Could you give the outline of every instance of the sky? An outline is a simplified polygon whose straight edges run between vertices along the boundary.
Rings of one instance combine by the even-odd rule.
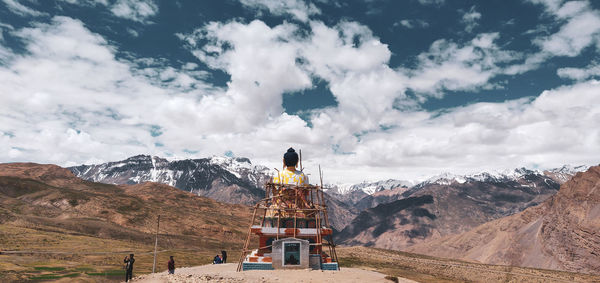
[[[121,160],[137,154],[151,154],[172,160],[215,156],[248,157],[254,163],[279,168],[286,148],[301,149],[304,169],[315,181],[320,164],[327,182],[348,183],[389,179],[413,180],[446,172],[464,174],[521,167],[544,169],[570,165],[597,165],[600,155],[600,1],[528,0],[453,1],[445,0],[380,0],[350,1],[328,0],[222,0],[218,1],[88,0],[0,0],[0,162],[36,162],[69,166]]]

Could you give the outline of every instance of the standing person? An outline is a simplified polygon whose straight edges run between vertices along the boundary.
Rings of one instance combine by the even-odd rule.
[[[173,256],[170,256],[170,260],[168,262],[168,274],[174,274],[175,268],[175,262]]]
[[[222,263],[226,263],[227,257],[227,252],[223,250],[221,251],[222,257]]]
[[[125,282],[129,282],[127,281],[132,279],[132,277],[133,265],[135,261],[133,252],[132,255],[131,253],[128,259],[127,255],[124,260],[124,263],[126,263],[126,278]]]

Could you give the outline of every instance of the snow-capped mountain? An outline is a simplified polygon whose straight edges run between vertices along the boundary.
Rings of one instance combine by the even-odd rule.
[[[362,211],[337,237],[340,243],[351,245],[364,245],[390,249],[404,249],[414,244],[438,237],[464,232],[484,223],[520,212],[529,207],[540,204],[557,193],[562,183],[570,178],[580,170],[584,170],[585,166],[575,167],[567,166],[560,168],[543,171],[524,168],[497,172],[485,172],[469,175],[457,175],[446,173],[430,178],[401,193],[396,193],[395,189],[376,192],[350,204]]]
[[[239,178],[247,181],[254,185],[255,187],[262,188],[266,182],[270,179],[273,172],[268,167],[260,165],[253,165],[250,160],[250,159],[242,157],[235,158],[214,156],[210,160],[211,164],[217,165],[225,169]]]
[[[445,185],[450,185],[454,183],[462,184],[468,182],[476,181],[480,182],[497,183],[512,181],[518,181],[521,183],[533,183],[532,178],[527,178],[533,176],[543,176],[551,179],[561,184],[567,181],[578,172],[582,172],[588,169],[590,166],[574,166],[566,165],[562,167],[546,170],[545,171],[534,169],[535,170],[524,168],[524,167],[511,170],[484,172],[468,175],[457,175],[450,173],[444,173],[432,177],[416,185],[420,187],[430,184]]]
[[[584,165],[576,166],[565,165],[559,168],[545,170],[529,169],[523,167],[510,170],[483,172],[467,175],[458,175],[446,172],[429,178],[421,182],[406,180],[391,179],[373,182],[364,182],[356,184],[331,184],[325,187],[327,193],[346,196],[353,195],[362,195],[360,196],[370,195],[387,190],[402,188],[422,187],[429,184],[446,185],[450,185],[454,183],[462,184],[470,181],[487,182],[497,182],[516,181],[521,180],[527,182],[526,176],[531,176],[536,175],[548,177],[560,184],[566,182],[578,172],[586,171],[589,167]]]
[[[467,175],[458,175],[450,173],[444,173],[432,177],[416,184],[410,181],[395,180],[393,179],[375,182],[365,182],[357,184],[330,185],[327,192],[334,198],[346,204],[359,210],[372,208],[380,204],[388,203],[412,196],[424,188],[433,186],[437,188],[467,186],[478,184],[486,184],[492,186],[500,186],[504,188],[512,188],[530,191],[535,194],[549,195],[553,194],[560,184],[564,183],[577,173],[586,170],[588,166],[565,166],[544,171],[521,168],[510,170],[483,172]]]
[[[263,185],[270,177],[270,172],[268,168],[263,166],[252,165],[249,159],[243,158],[211,157],[213,158],[180,160],[170,161],[156,156],[138,155],[125,160],[94,165],[82,165],[69,168],[76,176],[90,181],[114,184],[136,184],[146,182],[155,182],[167,184],[196,194],[213,198],[222,202],[251,204],[264,196]]]
[[[325,189],[328,195],[352,208],[360,210],[376,206],[378,203],[390,202],[400,197],[402,193],[411,188],[414,184],[409,181],[390,179],[386,180],[373,182],[364,182],[357,184],[342,184],[328,185]]]
[[[544,171],[544,175],[545,174],[556,181],[562,184],[571,179],[575,174],[579,172],[583,172],[587,171],[590,167],[590,166],[583,165],[577,166],[565,165],[561,167]]]
[[[404,180],[389,179],[385,180],[373,182],[364,182],[356,184],[337,184],[329,185],[327,192],[339,194],[343,195],[358,191],[361,191],[369,195],[385,190],[404,187],[405,188],[411,188],[414,184],[413,182]]]
[[[125,160],[94,165],[83,165],[68,168],[77,176],[90,181],[114,184],[134,184],[146,182],[156,182],[166,184],[223,202],[253,205],[264,196],[263,186],[271,177],[272,172],[269,168],[259,165],[254,165],[246,158],[215,157],[200,159],[170,161],[155,156],[139,155]],[[353,218],[358,212],[325,194],[329,207],[329,219],[335,229],[343,229]]]

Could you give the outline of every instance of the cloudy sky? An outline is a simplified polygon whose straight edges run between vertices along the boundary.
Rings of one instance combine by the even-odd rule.
[[[284,0],[161,1],[145,0],[0,0],[0,162],[28,161],[66,166],[120,160],[136,154],[152,154],[170,159],[193,158],[221,155],[251,158],[254,163],[280,167],[282,153],[290,146],[303,151],[304,166],[314,177],[318,163],[323,166],[327,182],[355,182],[388,178],[413,179],[445,172],[464,173],[522,167],[545,169],[564,165],[599,164],[600,155],[600,1],[525,0],[479,1],[419,0],[396,1]]]

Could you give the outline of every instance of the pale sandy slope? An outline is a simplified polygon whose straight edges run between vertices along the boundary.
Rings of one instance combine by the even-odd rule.
[[[229,263],[230,264],[209,265],[181,268],[176,269],[175,275],[169,275],[165,272],[141,276],[134,278],[133,282],[145,282],[149,283],[160,282],[287,282],[302,282],[306,283],[311,282],[370,282],[393,282],[385,279],[385,275],[377,272],[354,268],[343,268],[339,271],[301,270],[252,271],[236,272],[237,264]],[[399,282],[416,282],[408,279],[399,278]]]

